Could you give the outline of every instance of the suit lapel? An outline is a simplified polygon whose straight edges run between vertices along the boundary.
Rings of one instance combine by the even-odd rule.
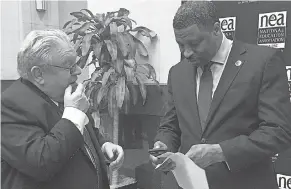
[[[185,82],[185,84],[187,92],[187,99],[189,99],[189,104],[190,104],[193,111],[194,120],[197,120],[196,124],[200,125],[200,121],[197,103],[196,84],[196,78],[197,70],[194,65],[187,61],[187,59],[183,59],[185,65],[182,73],[187,73],[186,78],[183,82]],[[196,134],[199,133],[199,136],[202,132],[202,130],[201,126],[197,127],[191,127],[195,129],[193,132]]]
[[[247,52],[244,46],[241,42],[235,41],[234,41],[232,49],[229,56],[223,72],[218,85],[214,94],[213,98],[209,112],[206,123],[206,129],[203,131],[206,131],[210,121],[213,117],[217,109],[221,103],[226,93],[230,87],[232,83],[236,77],[245,60],[243,55]],[[240,63],[241,60],[241,65]]]

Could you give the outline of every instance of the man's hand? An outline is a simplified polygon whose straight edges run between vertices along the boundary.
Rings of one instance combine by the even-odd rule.
[[[225,159],[221,148],[219,144],[200,144],[196,145],[193,145],[190,149],[185,155],[189,157],[192,161],[200,167],[204,169],[205,168],[212,164],[225,161]]]
[[[101,149],[105,157],[111,162],[109,166],[109,167],[111,170],[115,170],[119,169],[122,165],[124,160],[124,152],[121,146],[114,144],[110,142],[105,142],[102,146],[102,148]]]
[[[89,108],[89,104],[90,106],[88,99],[85,94],[84,92],[84,88],[83,84],[78,84],[77,88],[76,88],[75,92],[72,93],[72,86],[70,85],[66,88],[64,98],[64,107],[73,107],[80,110],[85,113],[86,113]]]
[[[163,164],[156,169],[156,170],[163,171],[163,172],[167,172],[173,170],[175,167],[175,163],[170,159],[169,159],[165,162],[164,162],[167,158],[169,156],[173,153],[169,152],[167,152],[161,155],[156,157],[152,155],[150,155],[150,160],[155,168],[156,168],[158,164]],[[161,149],[168,150],[168,149],[167,145],[159,141],[158,141],[154,144],[154,148],[152,149],[157,149],[157,148]]]

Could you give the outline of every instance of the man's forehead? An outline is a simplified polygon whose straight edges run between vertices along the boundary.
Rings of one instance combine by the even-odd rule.
[[[197,25],[192,25],[186,28],[180,29],[174,29],[175,36],[177,41],[188,39],[194,40],[198,40],[199,36],[199,27],[198,29]]]

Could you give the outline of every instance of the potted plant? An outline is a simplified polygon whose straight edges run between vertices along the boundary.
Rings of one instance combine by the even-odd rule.
[[[90,99],[90,112],[94,115],[97,126],[100,124],[100,111],[108,110],[109,115],[113,118],[113,128],[112,139],[114,143],[118,144],[118,130],[119,112],[123,111],[127,114],[131,103],[136,104],[138,99],[139,89],[144,105],[146,101],[147,93],[145,82],[150,80],[159,85],[156,79],[156,74],[155,70],[151,64],[137,62],[136,56],[148,61],[149,56],[148,51],[144,43],[140,40],[139,36],[144,36],[150,39],[150,41],[154,41],[157,37],[155,32],[143,26],[133,27],[136,22],[127,16],[131,13],[126,8],[121,8],[117,11],[94,15],[89,9],[83,9],[78,12],[74,12],[70,13],[74,18],[63,25],[63,30],[72,38],[78,57],[78,65],[82,68],[90,65],[94,65],[95,69],[91,76],[86,83],[86,94]],[[111,183],[116,185],[118,173],[114,172]],[[136,84],[138,88],[134,86]]]

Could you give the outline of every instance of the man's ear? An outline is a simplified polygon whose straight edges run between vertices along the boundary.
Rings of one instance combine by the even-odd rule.
[[[221,32],[220,23],[219,22],[215,22],[213,26],[213,35],[215,36],[219,36]]]
[[[37,83],[41,85],[45,84],[44,83],[43,73],[42,69],[38,66],[33,66],[31,69],[31,74],[32,80],[33,80]]]

